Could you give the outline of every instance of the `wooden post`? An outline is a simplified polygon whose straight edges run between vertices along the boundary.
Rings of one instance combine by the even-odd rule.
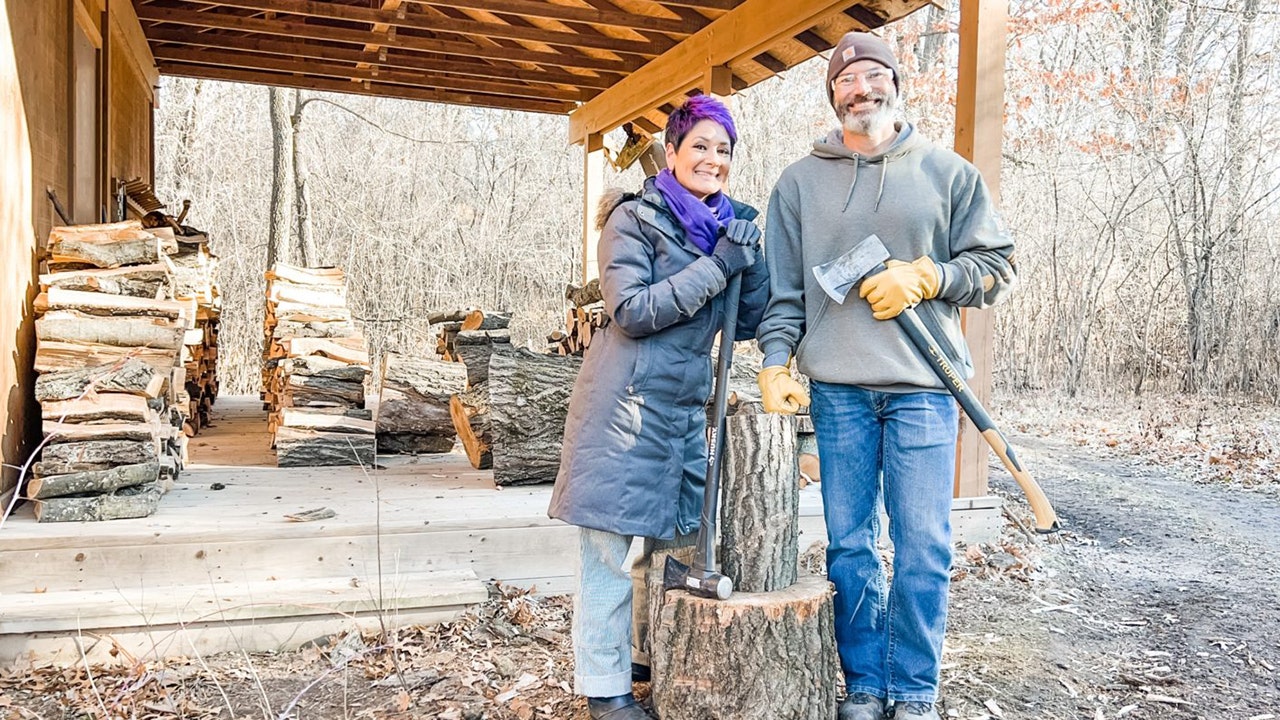
[[[957,153],[969,160],[978,168],[990,189],[995,203],[999,200],[1004,101],[1004,67],[1008,9],[1007,0],[960,0],[960,49],[957,88],[954,147]],[[978,497],[988,495],[987,446],[972,424],[964,418],[957,446],[957,468],[954,491],[955,497]],[[962,314],[965,336],[973,358],[975,373],[969,383],[980,400],[986,405],[990,397],[993,324],[990,310],[965,309]]]
[[[596,227],[596,215],[601,197],[604,191],[604,174],[605,160],[602,134],[592,133],[587,139],[584,145],[583,234],[582,271],[581,280],[584,285],[591,280],[598,278],[597,249],[600,234]]]

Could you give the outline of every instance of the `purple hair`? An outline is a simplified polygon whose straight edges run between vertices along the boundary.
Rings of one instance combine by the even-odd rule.
[[[664,136],[666,143],[671,144],[678,150],[685,137],[697,123],[703,120],[711,120],[724,128],[729,137],[731,151],[737,140],[736,128],[729,111],[725,105],[709,95],[695,95],[690,97],[679,107],[669,114]]]

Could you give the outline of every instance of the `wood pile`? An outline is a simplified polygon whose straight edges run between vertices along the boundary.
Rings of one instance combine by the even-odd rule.
[[[196,328],[198,304],[193,298],[176,296],[170,256],[178,253],[178,245],[169,229],[145,230],[137,221],[111,224],[59,227],[52,229],[43,259],[48,271],[40,276],[41,292],[35,300],[37,346],[35,395],[41,406],[45,442],[25,495],[35,501],[35,515],[40,522],[99,520],[147,516],[155,511],[159,500],[185,463],[187,438],[181,431],[190,409],[184,400],[185,370],[180,361],[187,333]]]
[[[338,268],[302,268],[280,263],[267,272],[267,303],[264,324],[263,398],[267,410],[279,467],[334,465],[373,465],[377,430],[370,411],[365,406],[365,389],[371,370],[365,339],[347,309],[345,274]]]
[[[202,233],[176,236],[178,250],[168,258],[177,299],[196,303],[195,327],[185,333],[181,360],[186,372],[185,390],[188,406],[186,432],[193,435],[208,424],[219,387],[217,376],[218,338],[221,304],[220,294],[214,278],[218,257],[210,252],[206,236]]]
[[[553,331],[547,338],[549,352],[561,355],[582,356],[590,344],[592,336],[610,321],[605,311],[598,280],[593,280],[583,287],[571,285],[566,286],[565,298],[574,306],[566,312],[566,329]]]

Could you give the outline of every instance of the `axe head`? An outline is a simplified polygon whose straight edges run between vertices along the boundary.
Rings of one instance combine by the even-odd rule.
[[[876,234],[871,234],[859,242],[850,250],[836,259],[824,264],[813,267],[814,276],[827,294],[838,304],[842,304],[850,291],[866,276],[878,268],[890,257],[890,253]]]
[[[664,590],[682,589],[701,597],[723,600],[729,599],[733,591],[733,582],[727,577],[714,571],[692,568],[677,560],[673,556],[667,555],[664,570]]]

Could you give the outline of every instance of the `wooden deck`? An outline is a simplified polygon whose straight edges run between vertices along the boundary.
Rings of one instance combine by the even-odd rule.
[[[488,596],[483,581],[494,580],[551,594],[573,591],[577,530],[545,516],[552,486],[496,488],[490,472],[471,469],[461,451],[437,456],[383,456],[376,468],[277,468],[269,443],[265,411],[254,397],[223,398],[215,406],[215,424],[191,440],[190,465],[151,518],[95,523],[37,524],[29,507],[19,508],[0,530],[0,663],[40,661],[77,662],[82,650],[100,658],[116,644],[132,657],[288,648],[357,623],[425,624],[447,619]],[[958,535],[985,533],[1000,509],[980,499],[958,501],[953,521]],[[819,490],[813,485],[801,492],[801,551],[825,536]],[[337,513],[327,520],[294,523],[285,515],[325,507]]]

